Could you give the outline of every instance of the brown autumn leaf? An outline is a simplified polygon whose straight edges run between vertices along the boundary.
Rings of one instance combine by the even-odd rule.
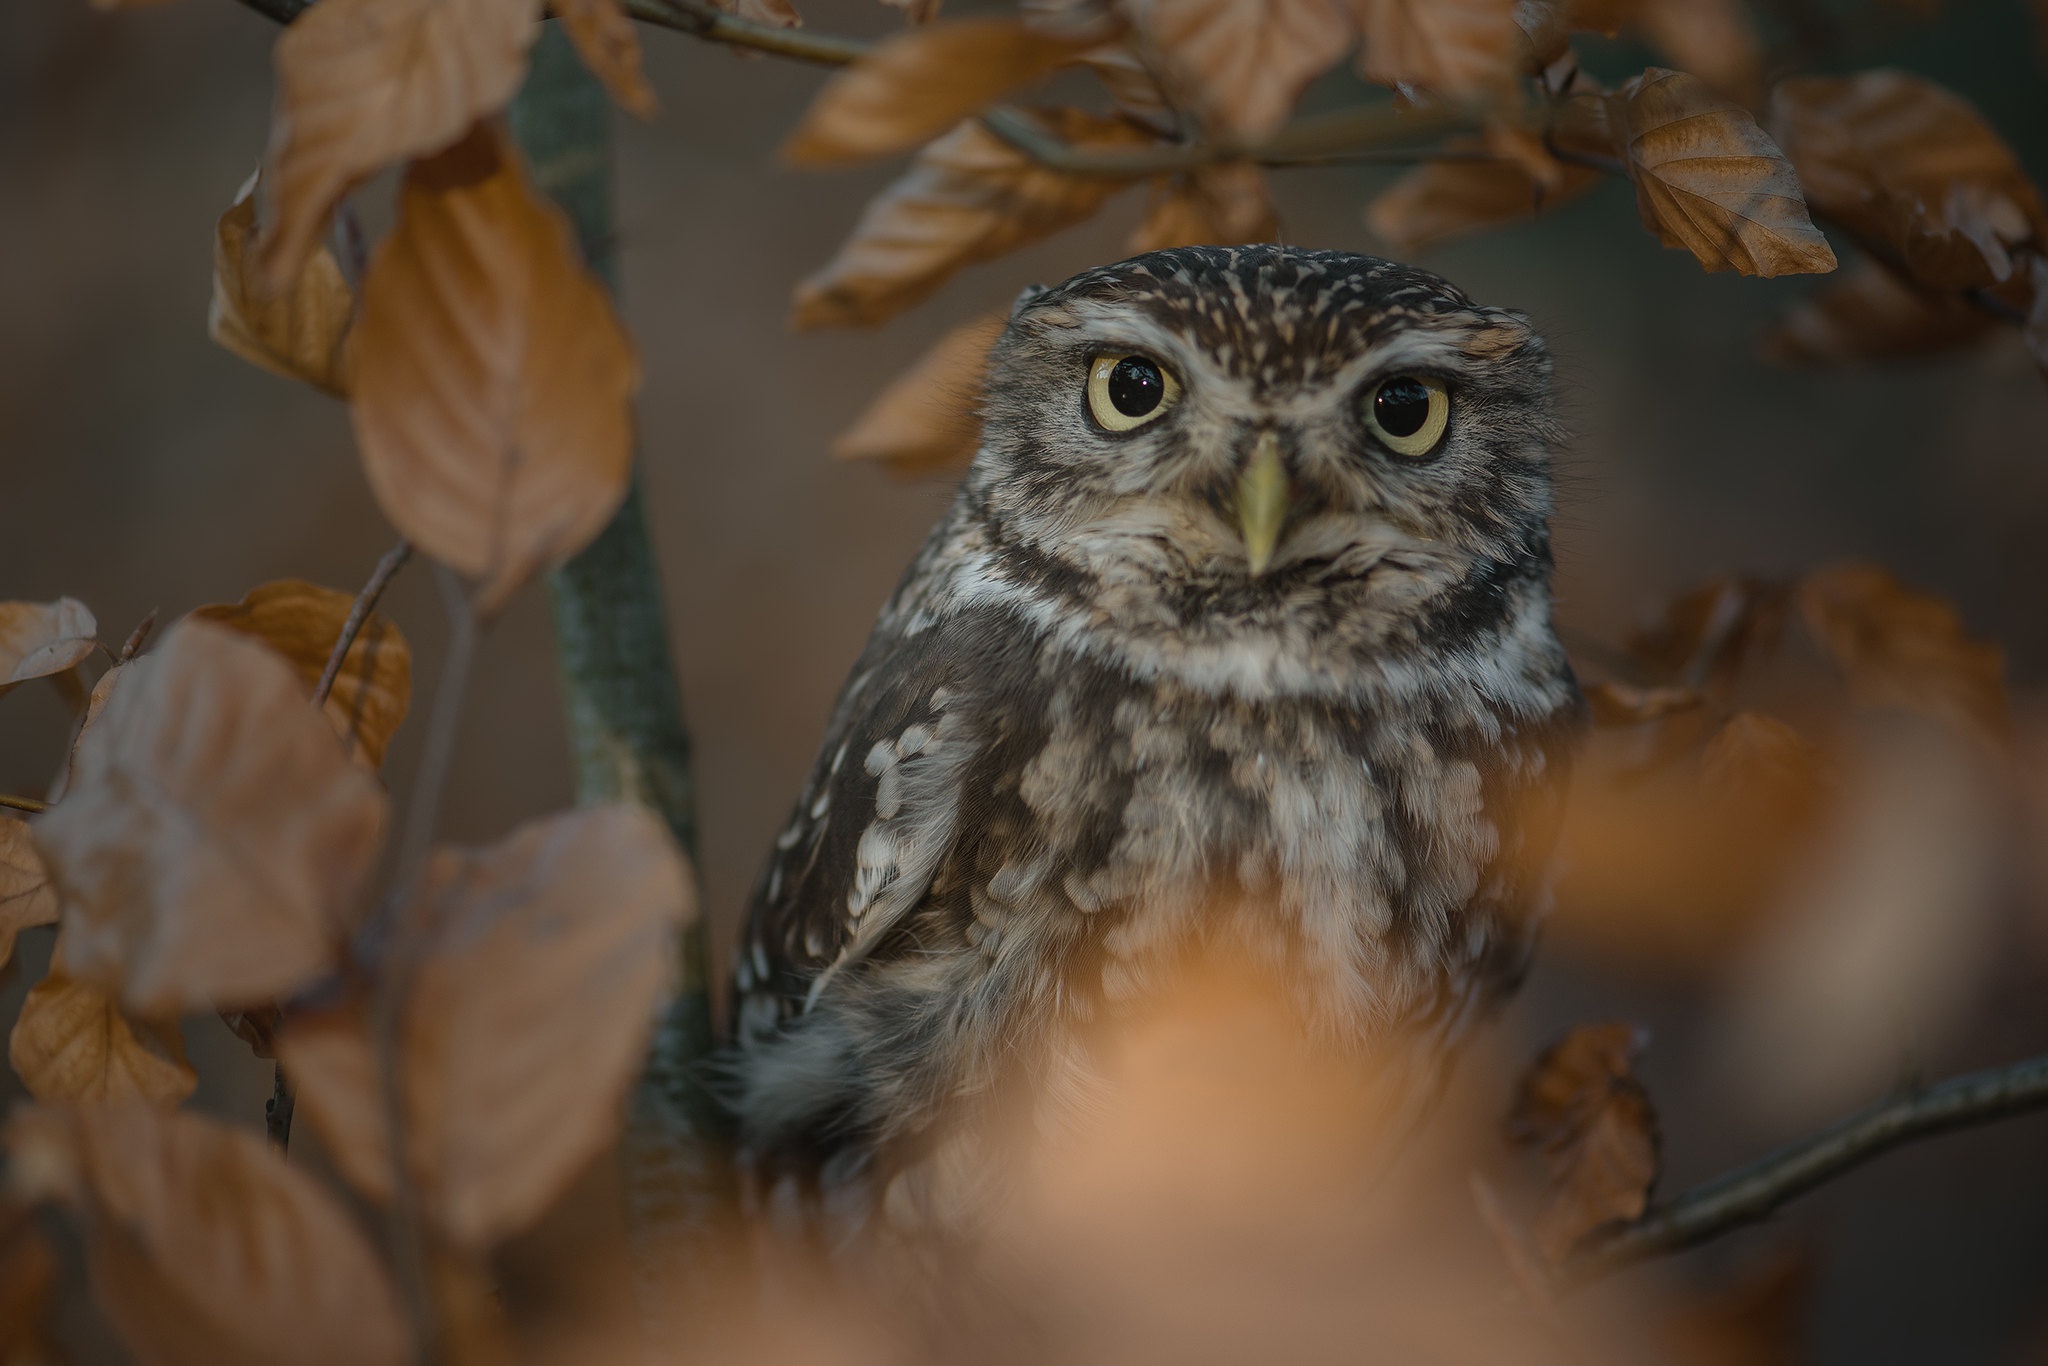
[[[217,223],[214,243],[213,290],[208,316],[209,335],[224,348],[247,361],[285,377],[305,381],[335,396],[346,397],[348,388],[344,341],[353,316],[354,298],[333,253],[323,244],[316,245],[284,288],[274,290],[258,271],[255,255],[257,175],[251,175]]]
[[[250,1004],[276,999],[327,965],[349,925],[377,852],[387,804],[375,777],[353,763],[325,720],[308,708],[303,684],[275,653],[218,625],[187,620],[174,627],[155,651],[134,661],[77,745],[73,784],[64,801],[36,820],[34,832],[62,901],[62,970],[114,992],[139,1017]]]
[[[1689,1297],[1665,1312],[1661,1326],[1666,1345],[1666,1366],[1799,1366],[1811,1360],[1803,1332],[1820,1266],[1814,1245],[1800,1242],[1773,1250],[1703,1296]]]
[[[1659,1167],[1659,1137],[1654,1110],[1632,1068],[1646,1041],[1643,1031],[1629,1024],[1581,1026],[1542,1054],[1523,1078],[1504,1129],[1511,1144],[1535,1153],[1542,1161],[1549,1182],[1533,1228],[1539,1248],[1552,1265],[1561,1265],[1588,1234],[1607,1226],[1642,1216]]]
[[[56,893],[24,821],[0,815],[0,968],[9,961],[17,936],[22,929],[55,923],[60,909]]]
[[[886,40],[834,76],[821,88],[779,153],[786,163],[801,166],[829,166],[895,154],[922,145],[993,103],[1041,79],[1077,56],[1082,47],[1068,39],[1044,33],[1016,17],[978,17],[916,27]]]
[[[652,89],[645,77],[637,28],[617,0],[554,0],[550,8],[564,28],[586,67],[600,80],[617,103],[643,120],[653,116],[658,106]]]
[[[1913,359],[1943,353],[1981,340],[1997,328],[1991,316],[1952,295],[1915,287],[1887,268],[1866,260],[1834,276],[1777,322],[1761,342],[1763,356],[1778,363],[1826,366]]]
[[[1673,600],[1653,626],[1630,634],[1625,643],[1630,653],[1665,678],[1707,691],[1711,697],[1725,698],[1747,667],[1776,648],[1781,633],[1787,598],[1786,586],[1774,580],[1729,575],[1713,578]]]
[[[47,604],[22,601],[0,602],[0,696],[26,681],[66,672],[91,654],[96,642],[97,624],[93,614],[81,601],[66,597]]]
[[[1516,0],[1349,0],[1362,38],[1358,69],[1367,79],[1391,86],[1413,86],[1443,94],[1468,97],[1502,90],[1514,79],[1521,33],[1516,21]]]
[[[712,0],[716,7],[740,18],[774,27],[792,28],[802,26],[801,16],[790,0]]]
[[[1265,174],[1257,165],[1247,162],[1222,162],[1155,180],[1153,198],[1145,217],[1130,238],[1129,249],[1135,254],[1187,245],[1233,245],[1277,240],[1280,227]]]
[[[410,1164],[431,1217],[447,1236],[468,1247],[485,1248],[538,1216],[613,1135],[666,981],[670,935],[695,911],[687,870],[664,826],[642,806],[623,803],[533,821],[488,850],[438,850],[402,912],[427,938],[417,957],[401,1025],[405,1119]],[[287,1020],[277,1042],[282,1061],[301,1087],[300,1102],[351,1181],[375,1197],[389,1193],[389,1150],[374,1048],[360,1008]]]
[[[1930,79],[1902,71],[1879,69],[1844,77],[1803,77],[1779,82],[1772,97],[1773,129],[1796,167],[1811,205],[1922,283],[1937,289],[1960,290],[1991,285],[2012,275],[2012,246],[2048,235],[2048,209],[2011,150],[1972,105]]]
[[[1600,172],[1570,163],[1559,163],[1560,181],[1557,191],[1547,194],[1523,164],[1509,160],[1431,162],[1411,169],[1369,204],[1365,219],[1371,231],[1400,253],[1416,253],[1442,240],[1531,218],[1584,193],[1601,180]],[[1458,139],[1449,144],[1454,151],[1478,153],[1485,145],[1475,139]]]
[[[139,1366],[269,1366],[285,1356],[304,1366],[396,1366],[412,1360],[411,1333],[390,1277],[348,1211],[311,1176],[292,1167],[250,1130],[188,1112],[130,1103],[42,1105],[14,1112],[6,1127],[7,1148],[16,1180],[36,1198],[69,1205],[84,1225],[89,1270],[98,1302]]]
[[[963,266],[1002,255],[1086,218],[1130,181],[1124,177],[1068,174],[1048,169],[971,119],[923,148],[904,175],[872,201],[834,259],[798,287],[794,323],[798,328],[877,325],[926,298]],[[1070,144],[1090,150],[1142,146],[1153,140],[1150,134],[1121,119],[1103,118],[1068,107],[1038,111],[1037,120],[1048,132]]]
[[[1616,680],[1606,680],[1586,685],[1583,690],[1595,723],[1602,725],[1639,725],[1661,720],[1677,713],[1703,706],[1705,699],[1691,688],[1662,686],[1643,687]]]
[[[460,145],[409,169],[401,194],[398,221],[369,264],[354,340],[356,435],[373,492],[392,523],[433,557],[477,581],[477,609],[489,617],[536,571],[576,554],[602,529],[623,499],[630,472],[638,363],[603,288],[583,266],[564,216],[536,196],[503,133],[481,124]]]
[[[0,1193],[0,1362],[8,1366],[60,1366],[66,1359],[46,1341],[46,1320],[59,1278],[59,1261],[35,1220],[32,1208]]]
[[[1860,706],[1905,708],[2003,739],[2012,734],[2012,718],[2005,684],[2003,654],[1997,645],[1970,637],[1953,605],[1942,598],[1908,589],[1880,565],[1846,561],[1809,574],[1799,587],[1799,606],[1808,629],[1846,676],[1852,699]]]
[[[339,735],[349,742],[352,756],[374,771],[380,767],[391,738],[409,710],[411,683],[410,649],[404,637],[388,619],[373,611],[364,622],[330,688],[324,711]],[[257,586],[237,604],[209,604],[192,610],[192,618],[214,622],[259,640],[284,656],[297,672],[309,697],[313,694],[355,603],[351,594],[300,580],[280,580]]]
[[[831,452],[837,460],[878,460],[899,476],[920,476],[966,466],[976,452],[980,428],[979,406],[989,352],[1007,324],[1006,315],[991,312],[950,330],[908,370],[891,383],[835,441]]]
[[[41,1100],[121,1101],[139,1099],[171,1107],[196,1090],[197,1075],[187,1062],[177,1020],[129,1020],[113,998],[97,987],[53,972],[27,994],[10,1037],[8,1061],[32,1095]]]
[[[1756,276],[1827,272],[1836,266],[1835,254],[1808,216],[1794,168],[1747,111],[1712,92],[1702,81],[1683,73],[1652,67],[1623,85],[1607,98],[1607,111],[1636,191],[1641,220],[1666,246],[1687,248],[1709,272],[1730,269]]]
[[[277,96],[265,176],[266,221],[257,245],[259,267],[274,289],[283,290],[296,277],[320,236],[335,204],[355,185],[390,164],[439,152],[462,139],[476,121],[508,103],[525,72],[527,51],[539,32],[541,0],[323,0],[293,21],[276,43]]]
[[[1126,7],[1141,34],[1191,88],[1197,107],[1211,129],[1224,138],[1248,142],[1265,138],[1283,124],[1306,85],[1341,59],[1353,41],[1352,27],[1337,0],[1130,0]]]

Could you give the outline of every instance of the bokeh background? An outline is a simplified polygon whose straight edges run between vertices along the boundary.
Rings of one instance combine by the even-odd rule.
[[[392,540],[358,470],[343,406],[235,360],[205,336],[212,224],[263,151],[271,93],[271,23],[227,0],[180,0],[102,15],[79,0],[12,0],[0,8],[0,597],[85,599],[115,642],[151,608],[166,618],[288,575],[353,589]],[[800,781],[845,668],[949,490],[829,461],[830,438],[942,330],[1039,282],[1118,255],[1144,198],[1129,192],[1095,222],[974,272],[878,334],[794,334],[785,326],[791,285],[827,258],[891,167],[819,176],[779,169],[773,153],[822,73],[647,30],[647,66],[663,107],[652,124],[619,120],[618,173],[625,311],[646,369],[640,407],[647,486],[699,767],[705,888],[721,961],[758,860]],[[1575,441],[1561,473],[1558,602],[1575,640],[1613,640],[1700,577],[1730,570],[1789,575],[1842,556],[1868,557],[1959,604],[1973,632],[2003,642],[2024,723],[2048,665],[2048,384],[2011,336],[1959,359],[1879,372],[1785,372],[1755,358],[1758,334],[1815,283],[1708,276],[1640,231],[1627,185],[1613,182],[1541,222],[1444,247],[1424,260],[1481,299],[1525,309],[1552,339]],[[1796,1231],[1822,1254],[1807,1317],[1811,1360],[1828,1364],[2048,1361],[2048,1117],[1925,1143],[1885,1159],[1696,1261],[1710,1273]],[[1569,937],[1554,944],[1506,1024],[1509,1052],[1526,1056],[1570,1022],[1628,1017],[1653,1030],[1643,1071],[1664,1116],[1670,1190],[1788,1138],[1790,1125],[1746,1108],[1709,1063],[1720,986],[1685,963],[1592,952]],[[529,591],[486,641],[443,821],[449,837],[482,841],[571,798],[545,595]],[[1826,6],[1844,24],[1840,66],[1907,65],[1967,93],[2048,181],[2048,64],[2023,4],[1953,0],[1936,20],[1878,2]],[[1915,1064],[1931,1075],[2048,1049],[2039,938],[1973,991],[1965,1019]],[[1351,168],[1276,175],[1289,240],[1371,251],[1360,211],[1389,172]],[[41,793],[62,752],[68,721],[54,692],[22,689],[0,715],[0,791]],[[254,1117],[269,1075],[212,1020],[188,1025],[206,1106]],[[416,697],[432,684],[443,628],[429,578],[410,573],[387,602],[416,649]],[[819,29],[877,34],[894,18],[869,0],[816,0],[805,12]],[[40,931],[0,1000],[7,1019],[48,953]],[[402,732],[390,771],[405,774],[420,739]]]

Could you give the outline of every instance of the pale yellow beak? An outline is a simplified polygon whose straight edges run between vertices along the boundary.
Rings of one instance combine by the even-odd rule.
[[[1271,431],[1261,433],[1236,488],[1236,510],[1252,576],[1261,575],[1269,565],[1285,522],[1289,498],[1288,478],[1281,462],[1279,441]]]

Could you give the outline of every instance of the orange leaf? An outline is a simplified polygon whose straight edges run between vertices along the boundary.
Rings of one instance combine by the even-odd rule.
[[[879,460],[898,475],[917,476],[965,466],[975,454],[980,430],[979,404],[990,350],[1008,322],[1004,314],[990,313],[950,330],[905,373],[892,382],[835,441],[831,452],[837,460]]]
[[[91,653],[96,640],[97,622],[90,610],[73,598],[62,598],[52,603],[0,602],[0,696],[25,681],[62,673],[76,666]]]
[[[1704,705],[1705,699],[1693,689],[1680,687],[1640,687],[1612,680],[1585,685],[1584,692],[1596,725],[1641,725]]]
[[[1283,123],[1309,82],[1338,62],[1354,41],[1351,25],[1336,0],[1134,0],[1128,7],[1141,33],[1194,88],[1197,105],[1217,133],[1246,142],[1266,137]]]
[[[870,203],[849,239],[826,267],[798,286],[794,323],[799,328],[876,325],[926,298],[962,267],[1003,254],[1087,218],[1128,182],[1126,178],[1067,174],[1046,169],[975,121],[967,121],[924,148],[903,176]],[[1071,144],[1089,148],[1134,147],[1153,141],[1150,135],[1125,122],[1063,108],[1038,113],[1049,132]]]
[[[31,1094],[42,1100],[146,1101],[171,1107],[191,1094],[197,1087],[197,1075],[187,1062],[177,1020],[131,1021],[122,1014],[114,1000],[99,988],[53,972],[27,994],[9,1040],[9,1062]]]
[[[18,932],[26,928],[55,923],[60,907],[42,860],[30,836],[28,824],[9,817],[0,817],[0,968],[9,961]]]
[[[386,804],[375,778],[352,762],[327,723],[307,706],[303,684],[276,654],[217,625],[189,620],[174,627],[157,650],[133,662],[77,746],[72,790],[32,828],[63,902],[61,950],[64,972],[119,992],[126,1007],[141,1016],[259,1003],[279,997],[328,965],[375,860]]]
[[[216,225],[213,290],[208,316],[209,335],[224,348],[247,361],[285,377],[305,381],[335,396],[346,397],[348,386],[344,341],[353,316],[354,298],[330,249],[317,245],[282,291],[273,289],[259,274],[252,247],[257,232],[255,194],[259,177],[252,174]]]
[[[1951,296],[1912,286],[1886,267],[1865,261],[1831,279],[1780,320],[1763,340],[1764,355],[1777,362],[1825,365],[1910,359],[1946,352],[1982,339],[1997,326],[1988,314]]]
[[[617,0],[554,0],[552,8],[588,69],[597,76],[618,104],[644,120],[656,113],[656,98],[643,73],[642,54],[636,27]]]
[[[1516,22],[1516,0],[1350,0],[1363,38],[1358,69],[1370,80],[1393,86],[1415,86],[1449,95],[1472,96],[1507,87],[1514,77],[1520,32]]]
[[[1955,608],[1942,598],[1909,590],[1881,566],[1848,561],[1809,574],[1799,589],[1799,603],[1808,629],[1847,677],[1852,699],[1861,706],[1903,708],[1980,730],[1996,738],[2010,736],[2012,723],[2000,648],[1969,637]]]
[[[1276,240],[1280,228],[1265,175],[1257,165],[1244,162],[1226,162],[1206,166],[1155,182],[1154,197],[1146,217],[1130,238],[1130,251],[1140,253],[1187,245],[1229,245]]]
[[[1589,1233],[1612,1223],[1637,1219],[1644,1211],[1658,1171],[1659,1137],[1648,1095],[1633,1075],[1632,1064],[1645,1042],[1640,1030],[1624,1023],[1580,1027],[1540,1056],[1522,1080],[1505,1128],[1511,1142],[1541,1156],[1549,1183],[1533,1229],[1541,1250],[1553,1265],[1561,1264]]]
[[[524,74],[527,51],[539,32],[540,0],[321,0],[292,23],[275,45],[278,91],[264,185],[269,215],[256,249],[263,276],[280,292],[297,277],[338,200],[359,182],[392,163],[437,152],[461,139],[474,122],[507,104]]]
[[[397,1366],[412,1359],[410,1333],[389,1277],[352,1217],[314,1178],[291,1167],[250,1131],[191,1113],[132,1102],[37,1107],[14,1113],[7,1126],[7,1145],[18,1183],[74,1207],[85,1226],[89,1268],[98,1302],[140,1366],[263,1366],[286,1357],[305,1366]]]
[[[1627,82],[1606,100],[1610,122],[1622,145],[1644,225],[1668,246],[1688,249],[1709,272],[1732,268],[1748,276],[1832,271],[1837,258],[1809,219],[1792,165],[1746,111],[1714,94],[1695,77],[1654,67]]]
[[[339,735],[350,742],[352,757],[374,771],[380,767],[390,740],[410,708],[410,646],[389,619],[373,612],[364,622],[331,687],[324,710]],[[300,580],[280,580],[255,587],[237,604],[212,604],[193,609],[192,618],[214,622],[264,642],[291,663],[311,697],[355,603],[353,595]]]
[[[1584,193],[1600,180],[1600,173],[1577,164],[1559,163],[1560,185],[1554,193],[1545,193],[1523,164],[1509,160],[1433,162],[1410,170],[1377,197],[1367,209],[1366,222],[1371,231],[1401,253],[1413,253],[1450,238],[1527,219]],[[1462,139],[1449,144],[1454,150],[1479,151],[1484,145],[1476,140]]]
[[[478,582],[478,611],[491,616],[535,571],[574,555],[603,528],[624,497],[630,472],[638,364],[601,285],[583,268],[565,219],[534,195],[515,152],[487,125],[456,147],[410,169],[402,189],[398,222],[369,265],[355,341],[355,430],[371,486],[387,518],[429,554]]]
[[[932,24],[898,33],[831,78],[820,90],[781,150],[783,161],[799,166],[826,166],[890,155],[921,145],[998,100],[1037,81],[1077,55],[1076,43],[1039,32],[1015,17],[985,17]]]
[[[427,934],[404,1005],[401,1048],[408,1157],[433,1219],[449,1237],[468,1247],[485,1248],[535,1218],[612,1138],[664,989],[671,934],[694,910],[688,873],[665,828],[643,807],[621,803],[531,822],[489,850],[438,850],[403,911]],[[390,1158],[374,1047],[359,1009],[287,1020],[277,1042],[281,1059],[302,1088],[300,1103],[351,1180],[375,1196],[388,1194]]]

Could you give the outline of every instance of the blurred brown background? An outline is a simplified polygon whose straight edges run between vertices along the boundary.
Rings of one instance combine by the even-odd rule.
[[[269,112],[271,23],[227,0],[182,0],[106,16],[75,0],[9,0],[0,24],[0,597],[82,597],[115,642],[150,608],[168,617],[287,575],[353,589],[392,539],[359,475],[342,406],[235,360],[205,337],[212,223],[261,154]],[[772,152],[821,74],[650,30],[643,41],[662,112],[652,125],[619,122],[624,307],[647,373],[641,409],[647,480],[698,759],[708,903],[724,949],[759,857],[807,765],[828,706],[880,603],[949,492],[828,461],[829,438],[941,330],[1037,281],[1118,256],[1142,198],[1128,193],[1097,222],[968,276],[881,334],[792,335],[784,325],[790,286],[826,258],[891,168],[817,177],[778,169]],[[1553,341],[1576,444],[1562,474],[1559,594],[1564,621],[1583,636],[1611,639],[1703,574],[1734,569],[1788,574],[1839,556],[1867,556],[1958,602],[1974,632],[2004,642],[2022,705],[2048,669],[2048,386],[2010,337],[1976,357],[1887,372],[1788,374],[1753,359],[1757,333],[1814,283],[1708,276],[1640,231],[1627,186],[1615,182],[1541,223],[1447,247],[1426,260],[1482,299],[1527,310]],[[1828,1363],[2048,1361],[2048,1119],[1921,1144],[1801,1203],[1787,1217],[1823,1240],[1811,1359]],[[1664,1115],[1672,1190],[1788,1136],[1738,1109],[1701,1064],[1709,988],[1683,971],[1578,956],[1556,945],[1508,1024],[1523,1055],[1568,1022],[1621,1015],[1656,1029],[1645,1072]],[[530,590],[488,640],[462,737],[443,829],[479,841],[570,799],[544,595]],[[2048,68],[2023,5],[1957,2],[1933,25],[1874,2],[1832,7],[1852,28],[1842,65],[1909,64],[1976,99],[2037,175],[2048,172]],[[1969,1022],[1919,1063],[1931,1075],[2048,1048],[2039,971],[2018,962],[1976,996]],[[1337,168],[1276,177],[1290,240],[1371,251],[1359,213],[1387,172]],[[66,718],[55,695],[32,688],[8,698],[0,725],[0,790],[41,793],[64,745]],[[208,1020],[190,1025],[206,1105],[254,1116],[269,1074]],[[417,650],[416,716],[433,677],[443,626],[429,579],[413,572],[388,601]],[[879,33],[892,18],[869,0],[817,0],[806,15],[821,30]],[[47,955],[47,931],[23,941],[28,981]],[[400,735],[390,772],[409,772],[418,726]],[[1773,1234],[1751,1233],[1703,1260],[1727,1262]],[[19,973],[0,1002],[9,1019],[24,987]]]

